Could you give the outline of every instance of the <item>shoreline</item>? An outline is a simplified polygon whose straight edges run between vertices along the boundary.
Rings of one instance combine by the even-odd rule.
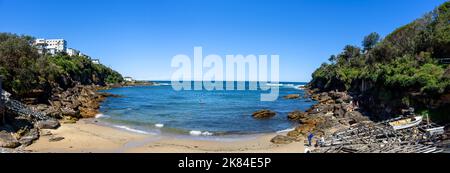
[[[176,135],[154,134],[145,135],[107,126],[101,125],[90,119],[83,119],[74,124],[62,124],[61,127],[55,130],[47,130],[52,135],[43,135],[31,145],[23,149],[27,152],[48,153],[121,153],[304,153],[304,144],[302,140],[288,144],[284,144],[280,145],[270,142],[271,138],[278,135],[287,133],[268,133],[227,138],[214,136],[203,137],[189,136],[181,137]],[[63,140],[51,142],[50,138],[63,137]],[[232,139],[230,140],[221,140],[223,139]]]
[[[131,125],[127,125],[118,123],[108,122],[100,118],[103,116],[95,116],[94,118],[90,118],[80,119],[82,121],[95,122],[95,124],[125,131],[139,134],[148,135],[154,134],[155,135],[161,135],[181,137],[199,138],[203,139],[204,138],[221,138],[226,139],[239,138],[243,138],[265,134],[286,134],[291,131],[295,129],[300,123],[295,123],[290,127],[281,130],[266,132],[268,131],[254,132],[240,132],[242,133],[234,132],[221,132],[198,130],[190,130],[174,128],[169,128],[162,124],[154,124],[153,128],[148,127],[144,127],[144,128]],[[103,115],[101,112],[99,115]]]

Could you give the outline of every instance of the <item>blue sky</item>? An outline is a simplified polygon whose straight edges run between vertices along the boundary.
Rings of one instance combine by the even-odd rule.
[[[313,71],[329,58],[331,54],[339,53],[346,44],[360,45],[363,37],[371,32],[377,32],[384,36],[396,28],[408,23],[433,9],[446,0],[296,0],[168,0],[155,0],[151,1],[125,0],[0,0],[0,32],[9,32],[30,35],[41,38],[65,38],[68,42],[68,46],[78,49],[95,58],[100,58],[102,63],[111,67],[126,76],[132,76],[138,79],[161,80],[170,79],[173,70],[170,66],[171,58],[178,54],[186,54],[192,56],[194,46],[203,46],[203,54],[218,54],[222,56],[229,54],[280,54],[280,81],[309,81]]]

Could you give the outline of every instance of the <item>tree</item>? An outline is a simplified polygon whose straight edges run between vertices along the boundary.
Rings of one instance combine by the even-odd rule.
[[[348,64],[351,60],[356,58],[360,56],[361,54],[361,49],[359,47],[351,45],[346,45],[342,53],[338,55],[337,62],[337,63],[341,65]]]
[[[380,40],[380,35],[378,33],[374,32],[364,37],[364,39],[362,43],[364,50],[364,51],[368,51],[372,49]]]
[[[331,55],[329,59],[328,59],[332,65],[333,64],[336,62],[337,58],[335,55]]]
[[[3,76],[3,88],[18,97],[26,97],[33,94],[33,90],[42,90],[47,93],[52,92],[52,88],[59,87],[65,89],[73,86],[77,84],[92,85],[90,84],[103,85],[110,83],[119,83],[123,81],[122,76],[117,72],[101,64],[93,64],[89,58],[81,56],[72,56],[62,53],[54,55],[45,55],[39,54],[37,50],[31,43],[35,38],[28,36],[20,36],[8,33],[0,33],[0,76]],[[48,99],[41,97],[42,101]]]

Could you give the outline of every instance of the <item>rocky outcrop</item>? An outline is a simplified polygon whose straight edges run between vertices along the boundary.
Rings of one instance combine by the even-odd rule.
[[[102,101],[108,97],[118,97],[118,96],[106,93],[97,92],[98,86],[92,85],[87,86],[79,85],[68,90],[53,94],[50,101],[50,105],[36,105],[35,108],[46,113],[48,115],[58,119],[68,119],[64,117],[70,117],[73,119],[86,118],[90,118],[94,117],[98,113],[98,109]]]
[[[4,124],[0,126],[0,148],[15,148],[21,146],[26,146],[30,145],[42,135],[53,135],[45,129],[56,129],[60,127],[60,123],[75,123],[80,118],[88,118],[95,117],[96,114],[101,102],[108,97],[118,97],[118,96],[106,93],[97,92],[98,86],[93,85],[85,86],[79,85],[64,91],[60,88],[54,90],[54,93],[49,101],[49,104],[44,104],[30,105],[34,110],[46,113],[50,118],[46,120],[36,120],[19,118],[12,112],[7,112],[6,116],[8,124]],[[59,141],[65,139],[62,137],[57,137],[51,141]]]
[[[291,137],[280,135],[279,135],[275,136],[275,137],[271,139],[271,142],[275,144],[288,144],[294,142],[294,139]]]
[[[258,119],[265,119],[270,118],[276,115],[276,113],[272,111],[268,110],[261,110],[259,111],[258,111],[252,114],[253,118]]]
[[[299,99],[300,98],[300,94],[290,94],[283,97],[285,99]]]
[[[328,92],[317,93],[311,90],[305,90],[306,95],[319,103],[313,106],[305,112],[295,111],[288,114],[288,119],[297,121],[301,124],[293,130],[287,133],[287,136],[293,139],[298,140],[302,139],[310,133],[312,133],[316,136],[329,135],[338,129],[345,128],[359,122],[367,121],[369,119],[356,110],[358,108],[353,103],[353,98],[345,92],[338,92],[334,91]]]

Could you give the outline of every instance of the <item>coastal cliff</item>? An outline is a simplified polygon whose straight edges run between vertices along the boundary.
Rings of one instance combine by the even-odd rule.
[[[93,63],[89,57],[85,56],[70,56],[64,53],[54,54],[45,54],[39,53],[36,47],[31,44],[33,38],[29,36],[22,36],[6,33],[0,33],[0,75],[2,82],[2,89],[12,94],[9,97],[27,104],[31,109],[29,110],[44,112],[50,118],[47,120],[41,120],[30,117],[24,117],[13,111],[4,109],[2,104],[2,120],[0,123],[0,147],[11,148],[29,145],[41,135],[51,135],[44,132],[45,129],[54,129],[59,127],[59,121],[66,123],[73,123],[80,118],[90,118],[96,115],[100,104],[105,98],[113,95],[96,91],[102,89],[117,86],[124,84],[122,76],[117,72],[101,64]],[[51,140],[62,140],[56,137]]]
[[[313,73],[311,82],[305,87],[305,98],[310,98],[319,102],[305,112],[299,111],[291,112],[287,118],[292,121],[298,121],[300,125],[285,136],[279,135],[272,139],[272,143],[283,144],[304,140],[310,133],[317,137],[330,136],[336,131],[349,128],[354,124],[369,123],[392,118],[402,115],[402,111],[411,107],[415,109],[417,114],[424,115],[429,115],[432,121],[444,125],[450,124],[450,66],[448,60],[450,56],[450,24],[448,20],[450,16],[450,2],[446,2],[423,17],[394,31],[383,39],[376,33],[372,33],[365,37],[362,43],[362,48],[350,45],[346,45],[342,53],[330,56],[329,63],[325,63]],[[448,138],[444,135],[444,139]]]
[[[309,88],[322,92],[326,92],[335,90],[348,92],[362,109],[366,110],[371,119],[378,120],[388,119],[401,114],[401,110],[413,107],[417,113],[424,115],[428,114],[433,121],[443,124],[450,123],[449,109],[450,105],[450,68],[448,60],[450,56],[450,25],[448,21],[450,17],[450,2],[446,2],[433,11],[416,20],[411,23],[399,28],[382,39],[376,32],[365,37],[362,43],[363,48],[347,44],[341,54],[330,56],[329,63],[325,63],[313,73]]]

